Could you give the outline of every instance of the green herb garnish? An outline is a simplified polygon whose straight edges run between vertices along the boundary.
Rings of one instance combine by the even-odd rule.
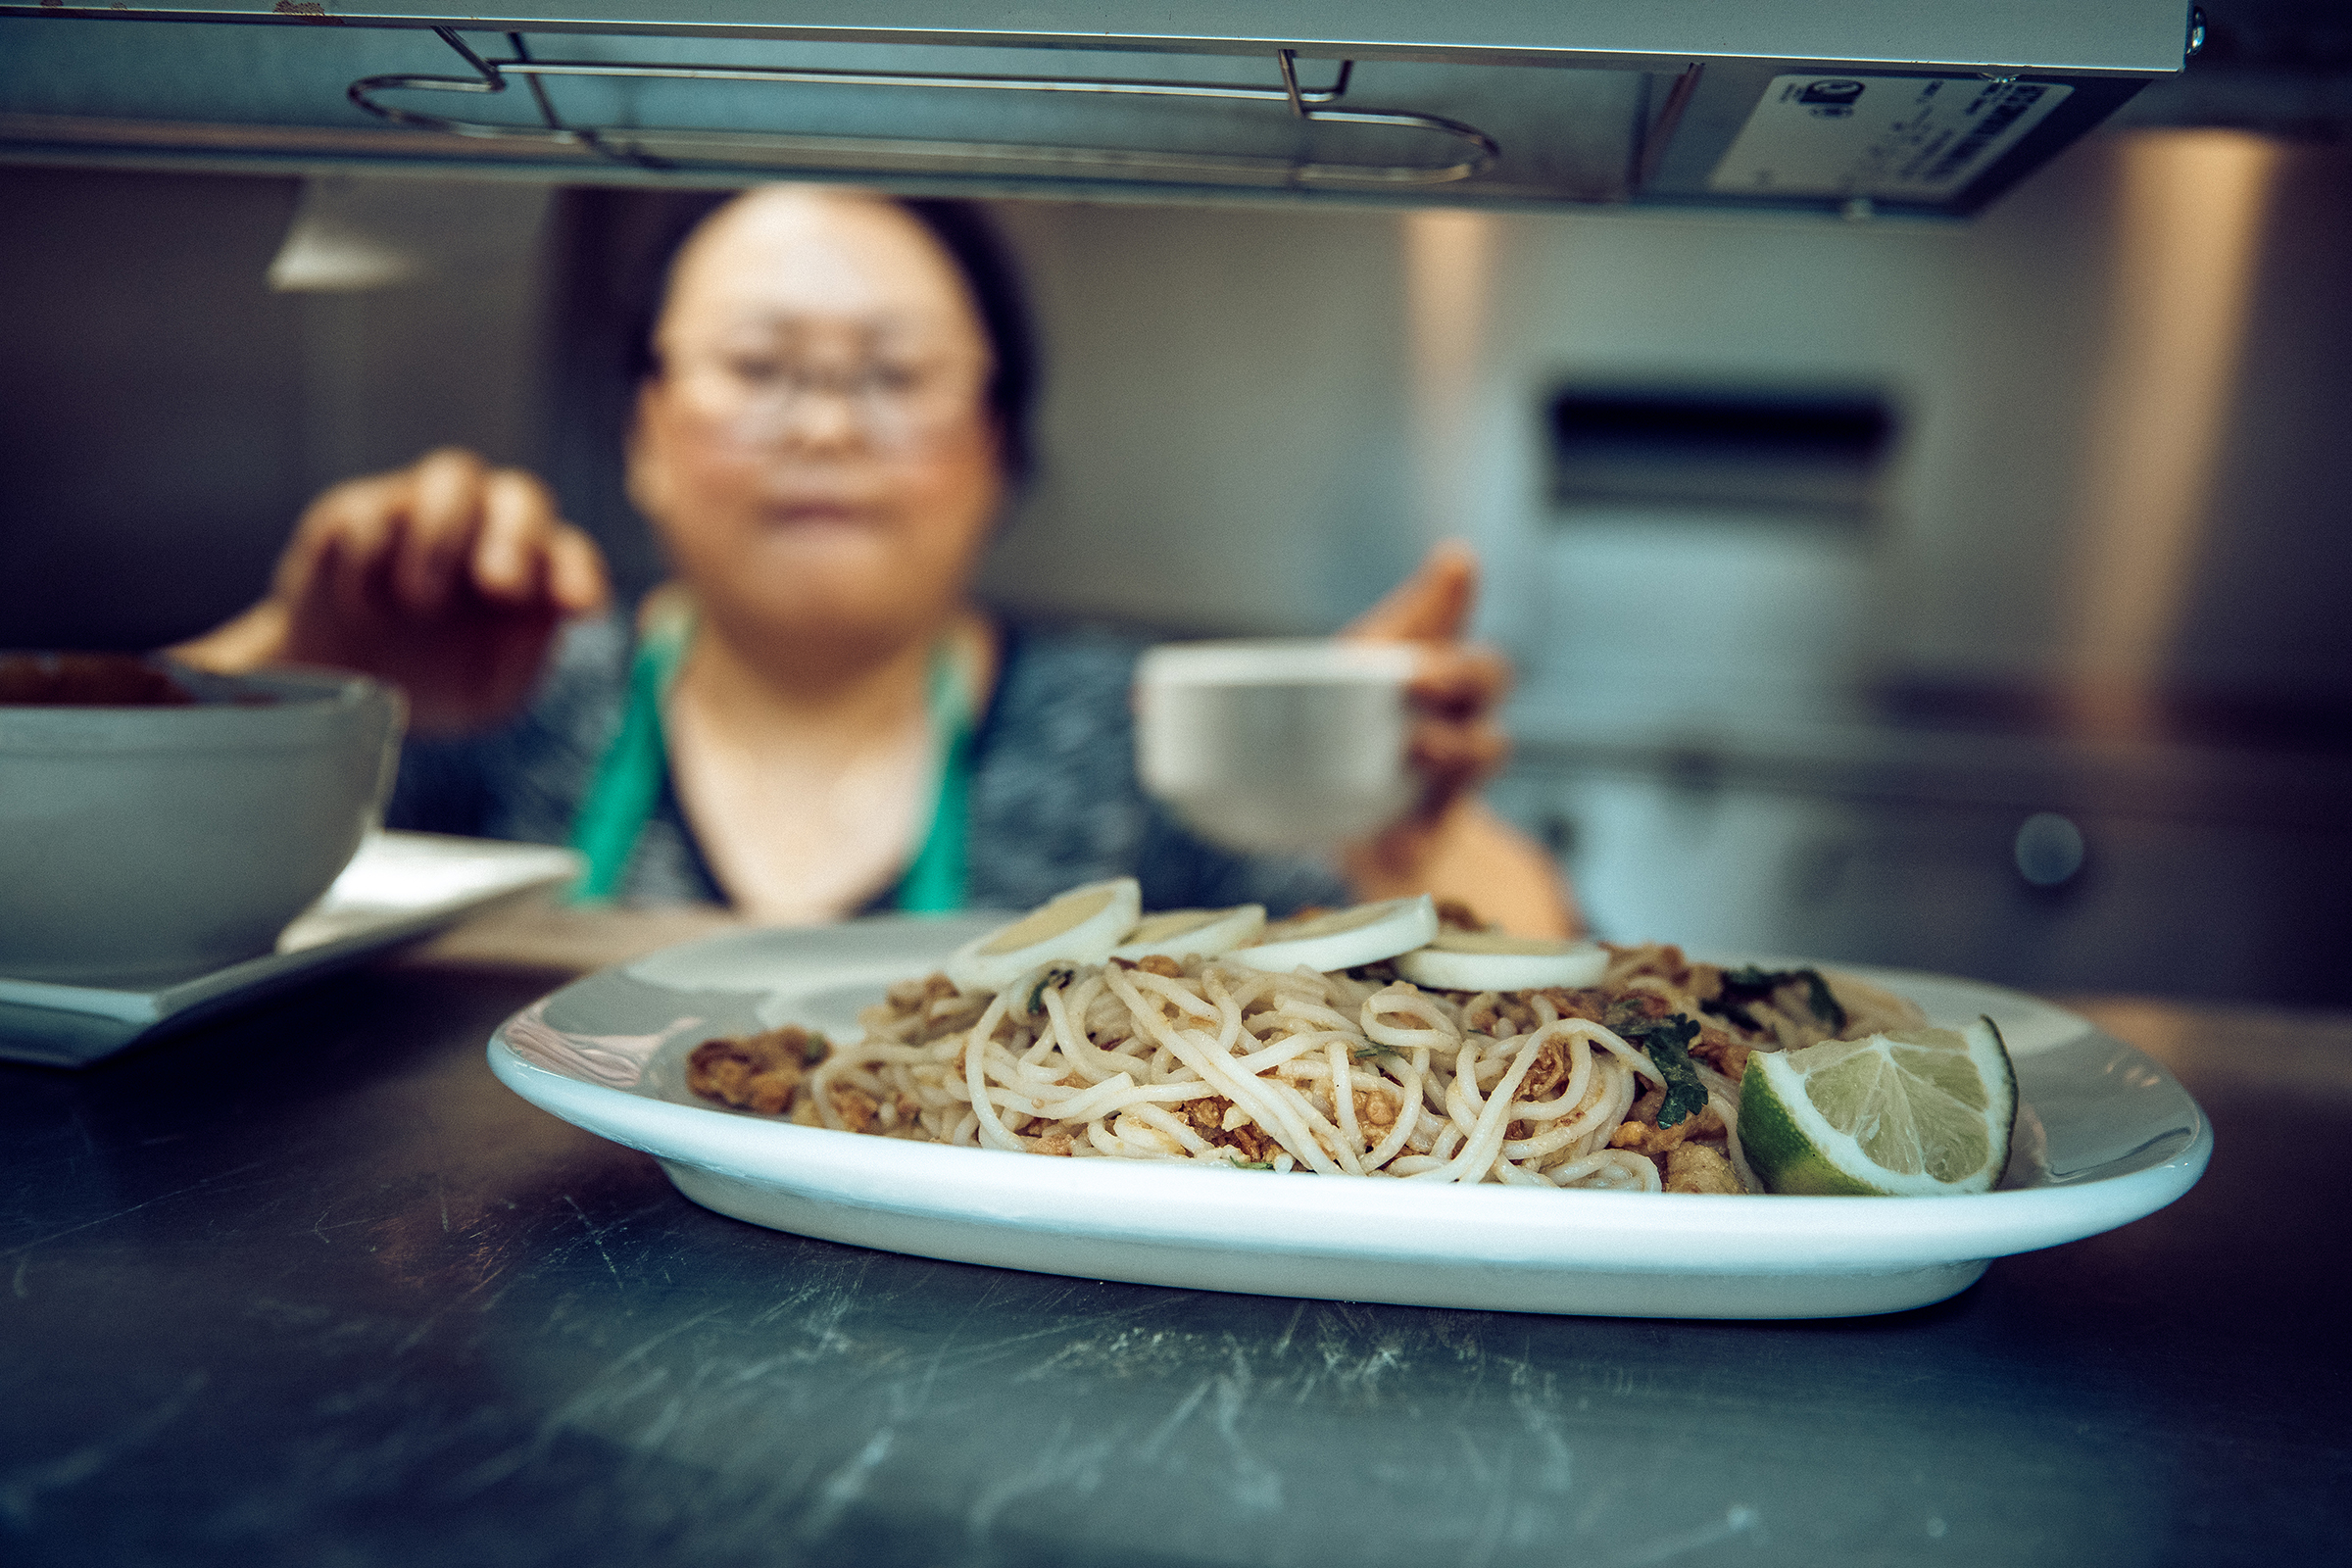
[[[1760,1028],[1746,1004],[1768,1000],[1780,987],[1802,980],[1807,985],[1806,1004],[1817,1020],[1827,1025],[1833,1032],[1841,1033],[1847,1026],[1847,1015],[1820,971],[1810,967],[1769,972],[1753,965],[1724,971],[1721,995],[1710,1007],[1745,1029]]]
[[[1271,1161],[1234,1162],[1233,1168],[1237,1170],[1259,1171],[1271,1172],[1276,1168]]]
[[[1698,1022],[1675,1013],[1665,1018],[1620,1025],[1618,1033],[1646,1053],[1665,1080],[1666,1094],[1658,1113],[1657,1124],[1661,1129],[1670,1128],[1706,1107],[1708,1095],[1687,1049],[1701,1034]]]
[[[1350,1059],[1359,1063],[1382,1058],[1402,1059],[1401,1053],[1395,1047],[1377,1043],[1368,1042],[1360,1047],[1350,1048]]]
[[[1819,1019],[1829,1024],[1834,1031],[1842,1032],[1847,1026],[1847,1014],[1833,993],[1824,976],[1817,969],[1807,968],[1799,971],[1808,981],[1807,1004]]]
[[[1035,1015],[1041,1010],[1043,996],[1047,990],[1059,988],[1075,976],[1075,969],[1069,966],[1056,964],[1044,969],[1029,995],[1024,1009],[1024,1015]]]

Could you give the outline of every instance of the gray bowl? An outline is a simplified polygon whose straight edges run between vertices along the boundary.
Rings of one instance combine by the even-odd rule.
[[[195,701],[177,707],[0,706],[0,976],[65,983],[142,986],[195,974],[270,952],[281,930],[329,886],[374,822],[396,766],[404,709],[397,690],[339,672],[289,669],[230,678],[165,666]]]

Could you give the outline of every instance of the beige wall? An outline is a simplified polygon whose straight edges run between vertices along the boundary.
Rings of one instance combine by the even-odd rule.
[[[307,497],[335,479],[399,464],[439,443],[468,444],[502,462],[536,463],[540,444],[539,189],[514,185],[418,184],[411,209],[429,267],[409,283],[361,294],[273,293],[266,276],[297,208],[301,182],[287,178],[0,169],[0,646],[151,646],[195,633],[253,599]]]
[[[1000,212],[1028,271],[1048,359],[1038,478],[989,570],[989,587],[1008,601],[1208,630],[1315,632],[1360,609],[1412,564],[1410,462],[1399,441],[1408,390],[1397,219],[1386,214],[1272,209],[1004,204]]]
[[[2352,165],[2339,153],[2210,132],[2156,132],[2087,140],[1973,225],[1909,227],[1607,213],[1482,217],[1062,207],[1007,209],[1035,274],[1056,365],[1045,430],[1049,471],[994,580],[1027,601],[1206,627],[1288,629],[1335,624],[1441,530],[1470,533],[1493,567],[1484,626],[1514,648],[1538,688],[1583,702],[1598,683],[1777,700],[1858,674],[1998,682],[2123,675],[2273,688],[2352,683],[2352,643],[2330,606],[2352,571],[2351,464],[2339,410],[2352,402]],[[1543,498],[1544,397],[1569,378],[1741,388],[1809,383],[1884,390],[1905,427],[1880,526],[1858,534],[1712,515],[1555,514]]]

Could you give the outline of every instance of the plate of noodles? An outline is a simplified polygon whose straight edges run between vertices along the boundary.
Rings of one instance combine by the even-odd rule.
[[[2213,1139],[2199,1107],[2160,1064],[2074,1014],[2013,990],[1929,974],[1787,962],[1706,965],[1666,947],[1611,948],[1607,977],[1585,993],[1426,993],[1380,967],[1266,974],[1209,959],[1053,966],[1001,989],[961,991],[938,971],[1004,917],[971,915],[728,933],[584,977],[507,1020],[489,1042],[492,1071],[526,1100],[586,1130],[654,1155],[685,1197],[724,1214],[805,1236],[949,1260],[1166,1287],[1465,1308],[1662,1317],[1797,1318],[1901,1311],[1964,1291],[1995,1257],[2082,1239],[2149,1214],[2185,1193],[2205,1168]],[[1737,1080],[1746,1054],[1909,1021],[1957,1028],[1984,1015],[2005,1039],[2020,1101],[2007,1164],[1992,1192],[1929,1198],[1763,1195],[1739,1152]],[[1690,1054],[1704,1106],[1664,1128],[1657,1075],[1623,1047],[1629,1019],[1671,1011],[1704,1018]],[[1837,1010],[1845,1032],[1807,1018],[1808,1007]]]

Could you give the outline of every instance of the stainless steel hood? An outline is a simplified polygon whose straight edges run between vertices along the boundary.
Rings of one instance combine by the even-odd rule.
[[[2182,62],[2192,24],[2180,0],[1473,0],[1446,8],[1395,0],[1037,1],[981,16],[948,0],[505,0],[483,13],[457,14],[431,0],[207,0],[131,8],[0,3],[0,160],[174,167],[470,171],[563,180],[729,182],[790,174],[875,179],[907,187],[1075,196],[1280,197],[1476,205],[1632,204],[1841,214],[1969,215]]]

